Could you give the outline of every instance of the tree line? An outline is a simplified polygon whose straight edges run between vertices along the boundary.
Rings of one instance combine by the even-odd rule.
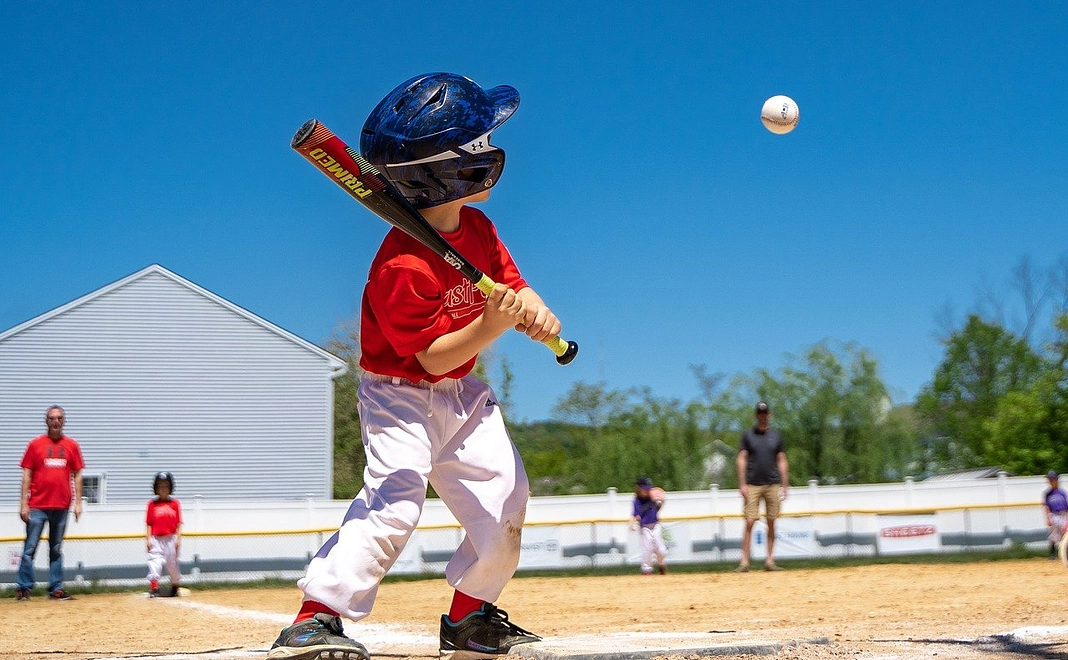
[[[940,364],[914,401],[895,405],[872,354],[855,342],[822,341],[786,358],[781,367],[731,375],[711,371],[704,365],[691,365],[696,394],[691,400],[658,397],[649,387],[613,389],[602,383],[578,382],[554,405],[550,421],[508,421],[509,430],[523,457],[534,495],[595,493],[614,487],[628,489],[638,475],[649,475],[667,490],[737,487],[734,459],[742,430],[753,423],[753,404],[759,399],[772,403],[772,423],[785,435],[792,484],[802,485],[812,478],[822,484],[877,483],[980,467],[997,467],[1015,474],[1044,474],[1047,470],[1068,471],[1068,257],[1042,272],[1024,258],[1014,270],[1005,294],[985,286],[973,310],[956,320],[944,309],[940,339],[944,351]],[[335,381],[334,497],[349,499],[361,488],[364,459],[356,401],[359,348],[357,324],[350,322],[339,327],[324,347],[349,363],[349,372]],[[494,385],[505,413],[514,381],[506,356],[485,353],[476,367],[478,375]]]

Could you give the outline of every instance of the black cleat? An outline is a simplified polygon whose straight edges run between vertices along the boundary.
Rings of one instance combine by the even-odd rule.
[[[441,616],[439,660],[471,660],[506,655],[513,646],[520,644],[540,641],[541,637],[523,629],[509,621],[506,612],[489,603],[484,603],[480,609],[466,616],[458,622],[453,622],[445,615]]]
[[[369,654],[363,645],[345,636],[340,618],[326,613],[318,613],[312,618],[295,623],[282,630],[279,636],[266,656],[267,660],[370,660]]]

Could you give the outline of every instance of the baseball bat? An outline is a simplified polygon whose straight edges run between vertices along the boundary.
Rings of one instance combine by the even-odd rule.
[[[370,163],[316,119],[310,119],[302,125],[291,141],[291,147],[364,206],[391,225],[405,232],[430,249],[472,282],[481,291],[487,295],[495,288],[495,282],[458,253],[394,186]],[[573,341],[566,341],[559,336],[543,341],[554,353],[559,364],[568,365],[577,355],[578,345]]]

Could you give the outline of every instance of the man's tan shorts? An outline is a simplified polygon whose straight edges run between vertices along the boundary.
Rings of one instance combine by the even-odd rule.
[[[769,485],[749,485],[747,495],[743,509],[744,516],[748,520],[755,520],[759,518],[760,508],[760,502],[763,501],[767,520],[774,520],[779,516],[780,508],[779,492],[781,487],[778,483]]]

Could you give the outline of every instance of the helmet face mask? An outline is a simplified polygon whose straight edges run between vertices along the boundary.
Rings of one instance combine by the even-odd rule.
[[[505,151],[495,148],[477,155],[458,155],[422,163],[390,165],[384,170],[387,176],[405,196],[418,208],[424,208],[463,198],[490,188],[496,183],[504,167]]]
[[[518,91],[508,85],[485,90],[468,78],[451,73],[432,73],[414,77],[397,87],[381,101],[366,120],[361,136],[361,154],[382,171],[417,208],[425,208],[460,199],[484,191],[497,183],[504,166],[504,151],[490,144],[490,134],[513,114],[519,103]]]

